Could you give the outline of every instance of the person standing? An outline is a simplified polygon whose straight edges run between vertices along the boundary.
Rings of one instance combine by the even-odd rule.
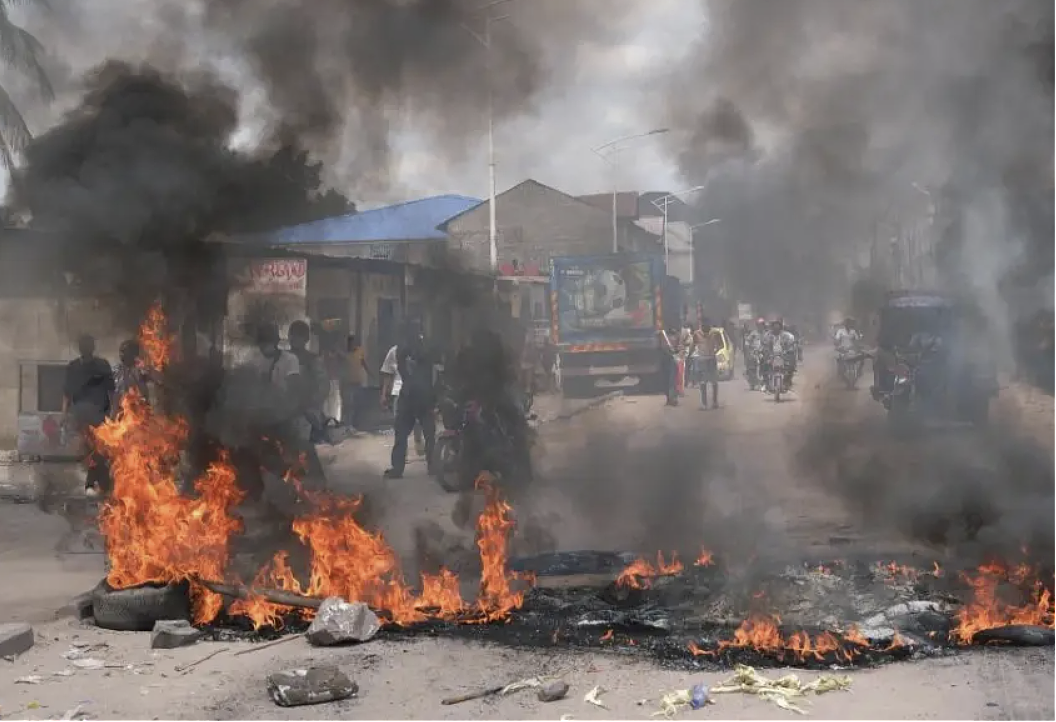
[[[109,415],[115,418],[121,409],[121,401],[128,392],[135,389],[144,401],[150,402],[149,383],[149,374],[140,361],[140,346],[137,340],[129,339],[122,343],[119,350],[119,363],[113,368],[114,387],[109,406]]]
[[[434,413],[436,404],[435,381],[435,363],[421,334],[413,332],[406,342],[396,347],[396,362],[397,372],[402,382],[396,404],[394,444],[391,455],[391,467],[384,472],[385,479],[401,479],[405,470],[408,438],[416,426],[421,428],[424,437],[424,452],[431,472],[432,456],[435,439],[435,418]]]
[[[703,409],[709,408],[708,399],[708,386],[712,388],[712,408],[718,408],[718,380],[717,355],[721,342],[720,331],[713,329],[709,319],[704,318],[694,333],[694,340],[698,355],[698,363],[700,371],[700,402]]]
[[[678,405],[677,379],[678,365],[678,353],[676,329],[672,328],[667,330],[662,329],[658,332],[660,343],[660,350],[661,372],[665,387],[666,405],[673,407]]]
[[[307,348],[310,341],[310,327],[305,321],[299,320],[289,324],[288,335],[291,354],[297,359],[299,368],[300,402],[303,409],[303,419],[308,425],[309,439],[317,443],[325,436],[326,420],[323,413],[323,408],[329,389],[329,380],[322,362],[319,356]]]
[[[109,363],[95,355],[95,339],[89,335],[82,335],[78,340],[79,357],[67,365],[64,384],[63,413],[73,432],[81,436],[89,453],[85,489],[86,495],[95,496],[108,490],[110,481],[105,457],[97,452],[90,435],[90,429],[104,422],[109,412],[115,386],[113,372]]]
[[[381,397],[380,401],[383,407],[393,412],[394,424],[399,412],[399,401],[403,383],[397,361],[398,345],[394,345],[388,351],[381,365],[380,372],[382,378],[381,389]],[[425,454],[424,442],[421,428],[416,424],[413,429],[415,452],[420,456]]]
[[[369,371],[366,361],[364,349],[359,343],[355,335],[350,335],[347,340],[347,345],[343,373],[343,382],[344,386],[342,396],[343,417],[342,422],[351,428],[357,429],[362,421],[365,404],[365,391],[369,378]]]

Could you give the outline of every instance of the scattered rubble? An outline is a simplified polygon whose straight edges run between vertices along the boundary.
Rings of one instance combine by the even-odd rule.
[[[600,685],[592,688],[584,697],[584,702],[588,703],[603,709],[608,709],[601,700],[601,694],[605,691]]]
[[[267,689],[272,700],[279,706],[290,707],[308,705],[340,700],[355,696],[358,692],[358,685],[336,666],[329,665],[297,669],[271,674],[267,680]]]
[[[171,649],[193,645],[203,637],[203,632],[193,626],[186,620],[160,620],[156,622],[151,634],[151,649]]]
[[[324,600],[306,633],[309,643],[315,646],[329,646],[353,642],[365,642],[374,637],[380,629],[380,620],[364,602],[347,602],[339,597],[331,597]]]
[[[557,701],[565,698],[570,688],[568,683],[562,680],[556,680],[542,685],[538,690],[537,697],[540,701],[545,703]]]
[[[15,623],[0,624],[0,657],[16,657],[33,647],[35,640],[33,628],[29,624]]]

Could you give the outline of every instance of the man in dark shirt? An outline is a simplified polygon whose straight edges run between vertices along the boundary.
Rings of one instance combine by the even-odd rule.
[[[402,382],[394,425],[395,438],[391,455],[391,467],[385,471],[385,477],[395,479],[402,478],[406,463],[408,437],[412,432],[416,423],[420,424],[423,432],[427,462],[431,467],[435,442],[435,425],[434,412],[436,401],[434,378],[434,361],[422,335],[413,331],[405,343],[399,344],[396,351],[397,366]]]
[[[95,449],[88,435],[91,428],[102,423],[108,414],[115,385],[112,369],[107,361],[95,356],[95,341],[90,335],[82,335],[78,340],[80,357],[67,364],[64,387],[63,411],[74,431],[82,435],[88,449]],[[104,458],[94,450],[88,460],[86,492],[95,496],[109,486],[109,476]]]

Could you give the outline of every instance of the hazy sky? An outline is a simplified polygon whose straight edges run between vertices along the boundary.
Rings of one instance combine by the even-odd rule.
[[[529,177],[573,193],[607,192],[617,185],[623,189],[674,189],[683,185],[659,138],[641,139],[624,144],[615,168],[598,158],[590,149],[615,138],[665,126],[662,85],[669,69],[702,31],[703,19],[697,0],[643,0],[630,3],[632,9],[616,21],[618,41],[613,42],[612,18],[604,41],[595,41],[588,35],[577,48],[575,62],[563,70],[561,87],[547,88],[536,99],[532,113],[505,122],[496,128],[497,184],[499,192]],[[48,21],[30,17],[26,22],[74,78],[108,57],[137,60],[167,52],[164,43],[170,41],[183,69],[203,61],[220,68],[242,91],[245,132],[239,141],[253,143],[254,127],[260,125],[262,93],[231,58],[218,57],[198,38],[180,32],[180,20],[194,15],[193,2],[182,3],[178,11],[170,0],[80,0],[80,7],[91,9],[59,29]],[[484,197],[488,191],[486,134],[481,134],[454,165],[433,153],[427,139],[408,129],[393,129],[391,139],[398,153],[393,182],[388,189],[354,178],[342,178],[342,159],[332,162],[336,184],[365,206],[430,194],[452,192]],[[61,94],[57,102],[43,109],[21,90],[19,81],[4,70],[2,80],[24,107],[34,131],[40,132],[59,117],[77,99],[73,93]],[[518,23],[518,5],[540,0],[513,0],[502,9],[509,17],[501,23]],[[493,52],[502,53],[501,43],[495,43]]]

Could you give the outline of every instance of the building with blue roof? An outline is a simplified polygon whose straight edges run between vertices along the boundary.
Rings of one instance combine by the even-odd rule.
[[[424,261],[406,247],[401,254],[399,246],[408,244],[429,245],[433,242],[446,240],[447,234],[440,228],[447,220],[479,205],[482,200],[466,196],[446,194],[403,202],[371,210],[328,218],[279,229],[266,235],[265,242],[271,245],[290,247],[325,255],[367,258],[414,263]]]

